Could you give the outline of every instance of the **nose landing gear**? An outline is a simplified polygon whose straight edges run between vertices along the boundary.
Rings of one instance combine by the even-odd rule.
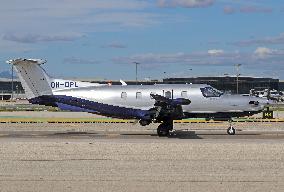
[[[236,131],[232,124],[232,120],[229,120],[230,125],[228,129],[227,130],[227,134],[230,135],[235,135]]]
[[[235,135],[236,131],[234,127],[232,126],[230,126],[227,130],[227,134],[230,135]]]

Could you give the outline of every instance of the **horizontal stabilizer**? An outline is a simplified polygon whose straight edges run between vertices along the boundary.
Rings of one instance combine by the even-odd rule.
[[[46,60],[40,59],[24,59],[20,58],[18,59],[14,59],[6,61],[6,63],[15,65],[20,64],[24,64],[22,63],[29,64],[36,64],[40,65],[46,63]]]

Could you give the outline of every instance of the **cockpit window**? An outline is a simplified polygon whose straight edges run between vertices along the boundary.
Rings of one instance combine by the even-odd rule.
[[[204,88],[200,88],[201,91],[204,97],[219,97],[224,93],[212,87],[206,87]]]

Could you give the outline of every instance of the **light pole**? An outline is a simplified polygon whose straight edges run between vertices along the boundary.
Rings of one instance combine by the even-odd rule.
[[[163,74],[163,79],[162,80],[167,78],[167,72],[164,71]]]
[[[236,67],[237,72],[236,77],[236,86],[237,84],[236,89],[238,95],[239,92],[239,77],[240,73],[239,75],[239,69],[242,64],[237,64],[235,65]]]
[[[11,75],[12,73],[11,80],[12,78],[11,87],[12,92],[11,96],[11,100],[13,101],[14,95],[13,91],[14,93],[14,80],[13,75],[14,77],[13,73],[14,69],[14,65],[12,63],[11,68]]]
[[[188,73],[192,75],[189,75],[187,79],[188,79],[187,82],[191,83],[193,82],[192,68],[189,68],[190,73]],[[190,82],[190,78],[191,78],[191,82]],[[190,76],[191,76],[192,77],[190,77]]]
[[[141,64],[137,62],[133,62],[136,66],[136,86],[138,83],[138,65]]]
[[[191,71],[192,73],[192,68],[189,69],[191,75],[192,77]]]

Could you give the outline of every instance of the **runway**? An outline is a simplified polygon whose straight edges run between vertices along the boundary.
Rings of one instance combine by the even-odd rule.
[[[175,124],[175,129],[169,137],[158,137],[156,131],[158,124],[153,124],[143,127],[138,124],[126,124],[122,123],[114,124],[106,124],[102,123],[96,124],[78,124],[74,123],[60,124],[49,123],[33,124],[20,123],[0,124],[0,139],[7,139],[9,138],[13,140],[24,138],[31,139],[40,139],[44,140],[49,139],[74,139],[72,140],[81,139],[81,140],[88,139],[136,139],[150,139],[154,140],[165,139],[216,139],[227,139],[231,140],[240,139],[284,139],[284,123],[235,123],[234,126],[237,130],[237,134],[233,136],[227,135],[226,130],[229,123],[223,122],[225,123],[201,124],[190,124],[186,123],[182,124]]]
[[[225,131],[197,131],[179,130],[171,133],[171,135],[167,137],[158,137],[155,131],[113,131],[109,132],[101,131],[88,131],[90,132],[82,131],[69,131],[65,132],[59,131],[0,131],[0,139],[11,139],[12,142],[18,139],[39,139],[43,140],[62,139],[79,140],[108,139],[106,140],[123,139],[127,140],[131,139],[146,140],[175,139],[202,139],[229,140],[244,139],[248,140],[253,139],[260,139],[264,140],[271,139],[277,140],[280,139],[284,139],[284,132],[274,131],[239,131],[236,135],[232,136],[227,135]]]
[[[284,123],[263,124],[234,124],[237,129],[237,135],[231,136],[226,134],[226,124],[198,124],[190,125],[179,124],[175,126],[176,130],[169,138],[156,136],[156,124],[146,127],[129,124],[0,124],[0,191],[118,191],[259,191],[284,191]]]

